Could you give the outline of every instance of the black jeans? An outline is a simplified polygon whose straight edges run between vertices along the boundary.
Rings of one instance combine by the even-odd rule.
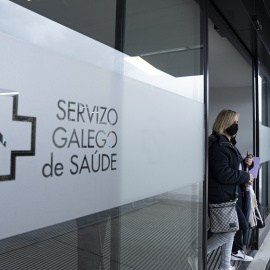
[[[242,196],[240,192],[240,197],[239,195],[237,203],[236,207],[238,216],[239,224],[239,231],[237,231],[234,237],[233,247],[232,248],[232,252],[238,252],[238,250],[242,250],[243,248],[243,231],[248,230],[249,230],[249,223],[248,223],[244,214],[242,210]]]

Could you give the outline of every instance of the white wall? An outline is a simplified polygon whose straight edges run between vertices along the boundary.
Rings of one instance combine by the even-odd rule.
[[[225,109],[229,109],[234,110],[240,113],[239,124],[239,129],[238,134],[236,138],[237,142],[237,147],[242,154],[246,154],[246,150],[252,153],[253,145],[253,134],[252,95],[252,87],[245,87],[241,88],[209,88],[209,134],[211,134],[213,124],[217,115],[221,110]]]

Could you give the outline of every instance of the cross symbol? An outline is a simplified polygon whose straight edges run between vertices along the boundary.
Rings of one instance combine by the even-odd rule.
[[[20,146],[17,150],[10,150],[10,166],[9,173],[3,173],[3,169],[7,170],[7,168],[1,168],[0,173],[0,181],[15,180],[16,176],[16,158],[19,156],[34,156],[35,152],[36,118],[34,117],[18,115],[18,105],[19,97],[18,92],[14,92],[8,93],[11,91],[6,91],[7,95],[12,99],[12,102],[8,101],[12,104],[10,106],[6,105],[5,107],[13,107],[11,112],[6,112],[2,113],[1,118],[6,117],[0,120],[5,120],[4,123],[9,122],[7,114],[12,113],[12,120],[8,126],[9,129],[16,123],[18,123],[16,127],[12,129],[12,139],[4,137],[3,132],[4,127],[0,127],[3,133],[0,133],[0,148],[7,150],[7,140],[9,141],[9,145],[15,145]],[[30,125],[30,150],[21,149],[20,142],[13,139],[16,135],[19,139],[23,134],[25,130],[29,129],[29,123]],[[3,166],[7,162],[6,156],[0,156],[3,162],[2,161],[0,165]],[[0,91],[0,96],[3,95],[3,90]],[[0,154],[4,152],[0,150]]]

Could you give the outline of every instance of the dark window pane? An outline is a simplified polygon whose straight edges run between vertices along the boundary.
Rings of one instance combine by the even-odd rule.
[[[200,8],[197,2],[193,1],[179,0],[170,0],[166,1],[158,0],[146,0],[132,1],[128,0],[126,4],[126,16],[124,52],[132,56],[139,56],[157,68],[176,77],[190,76],[202,74],[201,60],[201,56],[202,47],[200,43]]]
[[[114,47],[115,41],[115,28],[116,0],[75,0],[77,1],[69,0],[42,0],[36,1],[14,0],[12,1],[26,8],[46,17],[67,27],[92,38],[109,46]]]

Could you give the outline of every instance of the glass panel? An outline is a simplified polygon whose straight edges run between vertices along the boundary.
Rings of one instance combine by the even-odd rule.
[[[147,63],[149,68],[157,71],[151,77],[147,78],[140,74],[132,74],[133,78],[143,81],[169,91],[198,101],[203,103],[203,81],[202,58],[203,46],[200,40],[200,9],[198,2],[182,0],[175,1],[171,0],[167,1],[159,0],[145,0],[134,1],[128,0],[126,3],[126,16],[125,27],[124,52],[131,56],[129,62],[143,69],[143,63]]]
[[[270,166],[270,162],[269,161],[261,164],[260,168],[259,181],[259,200],[257,199],[261,204],[263,207],[265,218],[266,219],[267,217],[266,223],[267,225],[269,221],[270,207],[270,188],[268,179],[269,179]],[[261,244],[261,240],[264,240],[267,232],[267,226],[264,228],[262,228],[258,230],[259,236],[259,241]]]
[[[162,269],[166,267],[188,269],[188,256],[194,252],[201,259],[202,229],[202,186],[204,174],[204,121],[202,53],[204,49],[200,43],[200,8],[197,1],[126,1],[124,53],[113,49],[115,33],[115,1],[99,1],[78,2],[70,1],[40,1],[32,2],[14,1],[20,5],[7,1],[0,1],[1,21],[0,27],[1,75],[1,93],[13,93],[13,95],[0,95],[1,113],[8,116],[0,119],[1,144],[0,171],[1,178],[0,203],[9,207],[0,209],[4,230],[0,231],[3,250],[0,260],[0,269],[12,269],[12,264],[20,264],[20,269],[26,269],[30,265],[38,265],[38,260],[47,261],[52,269],[64,268],[64,264],[81,269],[147,268]],[[19,252],[28,258],[33,246],[41,252],[31,261],[16,261]],[[59,250],[61,257],[43,251],[48,250]],[[4,256],[8,250],[13,259]],[[44,260],[44,254],[48,254],[50,260]]]
[[[270,210],[270,187],[268,181],[270,174],[270,129],[270,112],[269,108],[270,102],[270,83],[268,74],[264,72],[264,68],[261,66],[259,66],[259,118],[260,123],[259,130],[259,148],[261,167],[260,165],[259,180],[259,199],[258,199],[264,208],[265,218],[269,216]],[[264,233],[264,229],[260,229],[259,234],[261,237]]]
[[[203,156],[203,148],[197,147],[185,149],[183,142],[187,142],[187,134],[199,134],[198,138],[192,140],[191,144],[197,141],[200,145],[204,145],[203,139],[202,112],[199,103],[203,103],[203,79],[202,60],[203,47],[200,40],[200,7],[196,1],[167,1],[157,0],[131,1],[127,0],[126,5],[126,13],[124,43],[124,52],[131,56],[126,60],[136,67],[136,73],[129,73],[125,65],[125,72],[130,78],[135,79],[138,87],[142,83],[147,83],[152,87],[141,92],[139,88],[129,91],[124,98],[130,96],[130,100],[135,100],[133,110],[126,110],[126,117],[140,123],[135,130],[124,130],[128,134],[127,138],[140,138],[148,148],[140,149],[135,145],[122,149],[126,156],[130,156],[130,153],[136,153],[135,157],[143,156],[143,162],[132,157],[125,162],[124,168],[141,168],[142,174],[128,176],[133,178],[132,191],[137,190],[141,186],[152,192],[157,182],[160,187],[164,184],[167,186],[172,184],[172,179],[177,180],[177,185],[181,185],[184,192],[187,179],[195,183],[202,176],[192,174],[194,164],[200,165],[197,172],[203,172],[202,164],[199,160],[191,164],[186,159],[186,153],[193,157],[197,155]],[[188,231],[185,226],[181,226],[185,235],[187,236],[182,239],[179,260],[171,260],[170,256],[159,261],[160,264],[172,269],[187,269],[187,257],[199,248],[201,241],[201,226]],[[186,177],[180,176],[175,179],[180,164],[185,164],[186,166],[182,173],[187,173]],[[151,251],[143,250],[144,254],[151,260],[155,258]],[[200,203],[193,209],[200,216]],[[183,111],[178,111],[180,107],[187,109],[192,107],[187,114]],[[159,247],[153,243],[150,249],[157,250]],[[171,219],[171,222],[178,222],[178,215]],[[137,114],[132,117],[132,111],[140,108]],[[187,203],[182,213],[192,206]],[[164,167],[162,173],[157,167]],[[156,206],[162,211],[162,204]],[[186,129],[184,133],[180,130],[184,127]],[[130,108],[130,103],[124,101]],[[151,103],[152,111],[148,109]],[[167,106],[163,103],[167,99]],[[177,263],[173,268],[172,263]],[[150,179],[155,179],[153,183]],[[153,136],[149,136],[152,132]]]
[[[128,204],[118,208],[111,209],[63,223],[26,233],[13,237],[1,240],[0,259],[0,269],[37,269],[41,267],[45,269],[160,269],[189,269],[189,265],[186,259],[198,245],[199,238],[195,232],[200,230],[200,222],[202,211],[198,206],[199,201],[201,206],[202,182],[184,188]],[[190,242],[190,247],[187,247],[186,242]]]
[[[78,0],[74,1],[70,0],[61,0],[57,1],[51,0],[28,1],[22,0],[11,0],[14,2],[51,20],[96,40],[109,46],[114,47],[115,41],[115,32],[116,0],[106,0],[90,1]],[[31,35],[35,31],[47,32],[48,36],[51,36],[59,34],[59,28],[52,22],[43,20],[44,24],[37,21],[35,25],[31,25],[32,21],[28,19],[22,21],[20,16],[15,19],[15,21],[21,21],[19,35],[25,38],[25,34]],[[1,10],[1,18],[12,24],[12,20],[7,20],[8,14]],[[38,39],[42,39],[43,35],[39,34],[34,38]],[[19,13],[16,15],[21,15],[21,12],[16,7],[12,6],[12,9],[17,9]],[[62,34],[58,39],[65,38]]]
[[[52,51],[54,51],[58,54],[74,58],[84,62],[90,63],[107,69],[117,71],[118,69],[118,62],[115,61],[115,54],[117,54],[117,58],[120,58],[120,54],[111,50],[111,48],[99,42],[103,42],[114,47],[114,36],[115,22],[112,22],[106,27],[110,29],[100,31],[106,38],[106,41],[100,40],[97,36],[93,35],[94,40],[80,33],[80,29],[72,30],[64,25],[55,22],[9,1],[2,0],[0,3],[1,7],[0,12],[0,32],[5,34]],[[92,6],[98,5],[103,1],[93,1],[80,2],[81,7],[77,9],[82,11],[86,4]],[[81,28],[86,28],[91,29],[88,31],[98,32],[99,27],[99,23],[92,23],[87,27],[81,23]],[[116,1],[107,1],[111,4],[105,9],[104,7],[104,12],[110,10],[111,14],[115,21],[115,8],[110,5],[116,5]],[[36,12],[39,12],[38,6],[40,2],[44,3],[44,1],[33,1],[32,3],[37,8]],[[69,9],[73,8],[66,6],[65,1],[50,2],[59,5],[61,3]],[[24,1],[20,1],[20,4],[28,6],[30,2]],[[75,4],[79,6],[79,2],[77,0]],[[96,52],[102,50],[102,54]]]
[[[267,217],[269,210],[270,212],[270,197],[269,199],[270,192],[270,188],[268,182],[269,169],[270,161],[261,164],[261,166],[260,170],[261,170],[260,174],[261,178],[260,183],[261,201],[264,207],[266,207],[266,215]]]
[[[261,124],[265,126],[270,127],[270,122],[269,113],[270,115],[269,108],[270,97],[269,95],[270,83],[268,78],[262,71],[259,76],[259,90],[260,96],[259,94],[260,102],[260,118]]]
[[[259,89],[259,117],[260,125],[259,129],[260,141],[260,146],[259,153],[260,151],[261,164],[270,160],[270,150],[269,152],[270,144],[270,139],[269,141],[270,135],[270,112],[269,108],[270,102],[270,94],[269,96],[270,88],[269,78],[267,75],[263,70],[264,69],[260,67],[259,72],[259,85],[258,83]]]

